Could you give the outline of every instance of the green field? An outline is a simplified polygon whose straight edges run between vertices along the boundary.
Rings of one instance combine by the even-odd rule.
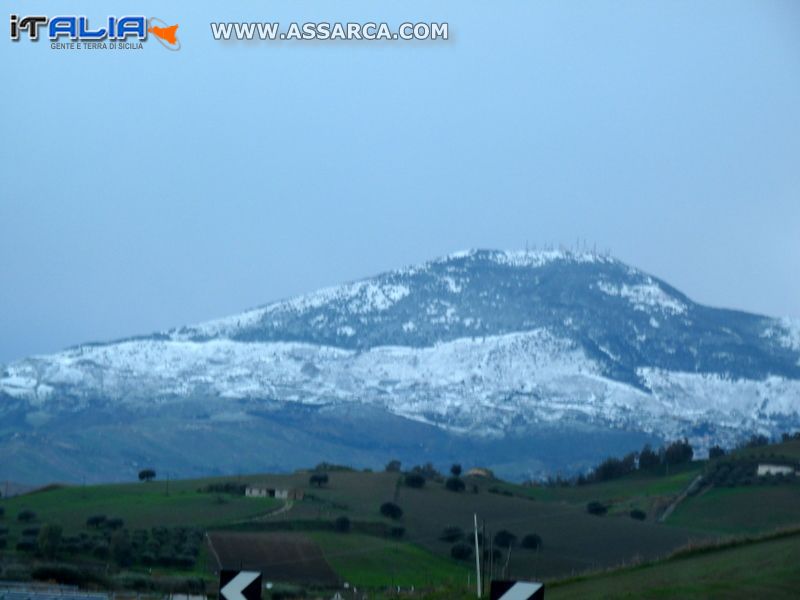
[[[726,488],[714,488],[696,497],[688,499],[679,506],[667,521],[667,524],[716,532],[733,534],[762,532],[781,527],[800,524],[800,484],[794,483],[774,486],[766,485]]]
[[[404,588],[414,587],[418,589],[443,585],[454,588],[466,584],[470,570],[467,566],[433,554],[416,545],[398,541],[354,534],[341,534],[316,532],[311,536],[321,547],[327,561],[344,580],[358,587],[370,587],[377,588],[398,585]]]
[[[636,507],[653,516],[662,509],[676,496],[688,486],[703,470],[703,463],[693,463],[672,468],[669,473],[662,467],[650,472],[637,472],[615,480],[579,486],[548,487],[544,486],[518,488],[509,484],[503,484],[503,489],[508,489],[540,501],[568,503],[583,507],[590,501],[599,501],[609,505],[612,513],[627,512]]]
[[[13,534],[24,527],[16,518],[20,511],[27,509],[36,512],[36,523],[57,523],[64,528],[65,533],[73,533],[85,529],[87,517],[100,514],[123,519],[126,527],[133,529],[145,529],[157,526],[184,526],[203,527],[249,519],[273,510],[280,504],[273,499],[254,499],[237,496],[201,493],[196,490],[211,480],[169,482],[169,492],[166,482],[159,482],[90,486],[59,487],[12,498],[2,501],[5,508],[5,523]]]
[[[401,473],[329,470],[327,483],[318,487],[310,484],[310,472],[180,481],[60,487],[0,500],[5,513],[0,520],[0,538],[6,538],[6,549],[0,549],[0,565],[41,560],[33,551],[15,547],[24,530],[55,522],[63,527],[65,536],[77,536],[95,546],[74,558],[63,552],[54,559],[84,561],[86,565],[113,564],[113,553],[98,558],[96,545],[112,545],[113,531],[86,527],[86,518],[98,514],[122,519],[128,536],[144,531],[135,562],[127,570],[140,576],[203,577],[213,581],[217,561],[197,532],[235,532],[251,534],[294,531],[298,534],[269,534],[265,561],[275,569],[285,539],[308,539],[307,551],[323,557],[338,579],[369,590],[375,598],[393,586],[429,590],[437,598],[469,597],[466,586],[473,578],[474,554],[458,561],[450,556],[454,543],[471,543],[476,513],[490,540],[501,529],[512,533],[519,540],[535,532],[544,542],[537,550],[515,547],[498,551],[493,576],[555,582],[547,597],[685,597],[730,596],[736,590],[766,589],[779,596],[798,580],[786,572],[800,545],[796,535],[675,559],[664,560],[683,547],[709,544],[729,535],[758,534],[800,523],[800,482],[753,482],[733,487],[704,485],[696,495],[682,497],[690,483],[714,469],[715,462],[700,461],[675,468],[633,473],[615,480],[578,486],[522,486],[485,477],[464,477],[465,491],[448,491],[442,478],[429,478],[421,489],[406,486]],[[302,490],[305,498],[290,503],[226,493],[198,491],[212,483],[251,483]],[[195,553],[192,566],[152,562],[153,570],[144,562],[142,544],[153,544],[160,528],[170,528],[170,539],[159,544],[157,552]],[[783,456],[800,455],[800,442],[738,451]],[[402,507],[403,516],[393,521],[380,514],[380,504],[391,501]],[[586,504],[594,500],[609,507],[605,516],[588,515]],[[334,531],[334,520],[345,515],[352,525],[348,533]],[[459,528],[458,541],[441,539],[445,527]],[[190,528],[196,536],[191,544],[180,541],[180,528]],[[26,508],[37,515],[31,523],[21,523],[17,517]],[[658,522],[660,513],[681,498],[665,523]],[[646,512],[645,520],[632,519],[629,513],[634,508]],[[622,571],[609,570],[626,564],[650,564]],[[293,584],[292,575],[283,580],[279,569],[275,580]],[[567,579],[593,572],[601,574],[582,579]],[[759,565],[757,572],[750,573],[746,565]]]
[[[768,540],[672,559],[651,565],[597,575],[574,581],[547,586],[548,599],[631,598],[664,598],[687,599],[720,598],[796,598],[800,587],[800,532],[790,536]]]

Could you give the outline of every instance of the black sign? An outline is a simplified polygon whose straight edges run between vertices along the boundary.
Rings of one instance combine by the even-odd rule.
[[[261,572],[252,571],[222,570],[220,573],[220,600],[261,600],[262,578]]]
[[[544,584],[536,582],[518,581],[491,581],[490,600],[544,600]]]

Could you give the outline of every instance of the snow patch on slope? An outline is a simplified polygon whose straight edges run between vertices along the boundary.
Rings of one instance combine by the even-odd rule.
[[[787,318],[775,319],[774,325],[766,329],[763,335],[764,337],[776,339],[781,346],[792,350],[800,351],[800,319]]]
[[[600,281],[595,285],[604,293],[611,296],[617,296],[627,299],[636,310],[648,312],[654,309],[673,315],[684,314],[687,310],[687,305],[666,293],[658,284],[648,277],[646,283],[630,285],[626,284],[618,285],[612,284],[605,281]]]

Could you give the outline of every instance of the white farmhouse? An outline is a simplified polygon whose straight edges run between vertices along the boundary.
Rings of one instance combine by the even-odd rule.
[[[795,474],[795,470],[793,467],[785,465],[771,464],[763,463],[765,464],[759,464],[757,470],[757,476],[780,475],[791,475]]]

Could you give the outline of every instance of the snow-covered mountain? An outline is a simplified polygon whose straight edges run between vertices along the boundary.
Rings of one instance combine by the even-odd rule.
[[[699,449],[714,443],[730,444],[754,432],[773,434],[800,426],[800,323],[699,305],[664,282],[609,257],[593,253],[470,251],[272,304],[223,319],[113,343],[83,345],[52,355],[28,358],[0,368],[0,453],[15,458],[37,477],[76,477],[75,470],[101,477],[121,476],[143,464],[160,463],[182,473],[297,467],[317,459],[378,465],[395,455],[415,460],[487,462],[505,474],[517,477],[578,468],[643,441],[688,436]],[[209,439],[224,439],[240,449],[217,448]],[[596,442],[567,451],[562,448],[590,438]]]

